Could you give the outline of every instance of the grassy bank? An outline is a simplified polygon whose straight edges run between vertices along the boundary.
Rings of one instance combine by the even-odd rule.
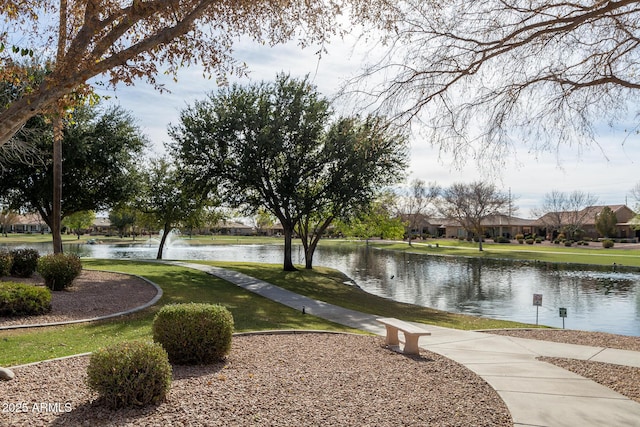
[[[610,249],[604,249],[598,242],[590,242],[588,246],[577,246],[567,247],[546,242],[542,244],[496,244],[490,241],[483,243],[484,250],[479,252],[477,243],[450,239],[428,239],[430,240],[414,242],[411,247],[405,242],[384,242],[372,240],[367,243],[373,246],[386,249],[440,255],[522,260],[599,265],[610,265],[614,264],[640,267],[640,250],[637,245],[619,244]],[[283,240],[279,237],[201,235],[187,236],[181,236],[191,245],[259,244],[282,244]],[[84,235],[78,240],[76,235],[63,235],[63,244],[85,243],[90,239],[109,244],[133,244],[142,243],[147,240],[148,236],[138,236],[134,241],[131,237],[126,238]],[[9,234],[8,237],[0,236],[0,245],[51,243],[51,236],[46,234]],[[366,245],[365,241],[342,239],[322,239],[320,245],[324,246],[341,246]]]
[[[156,283],[163,289],[163,297],[155,306],[136,314],[112,320],[83,324],[23,330],[0,331],[0,366],[9,366],[92,351],[114,342],[145,338],[150,339],[152,320],[159,307],[166,304],[195,301],[222,304],[229,308],[234,317],[236,331],[247,331],[281,329],[320,329],[325,330],[356,331],[295,310],[253,294],[225,281],[195,270],[174,266],[142,262],[111,260],[84,260],[84,268],[123,272],[143,276]],[[314,298],[344,306],[355,310],[445,326],[467,329],[481,329],[525,326],[518,323],[479,318],[449,313],[392,301],[369,294],[354,287],[343,284],[345,277],[339,272],[321,268],[311,271],[283,272],[280,265],[247,264],[239,263],[214,263],[219,265],[253,275],[275,284]]]
[[[610,249],[605,249],[593,242],[588,246],[578,246],[567,247],[548,243],[530,245],[526,244],[522,245],[517,243],[505,244],[483,243],[483,251],[479,251],[477,243],[462,242],[452,239],[442,239],[414,243],[411,247],[405,242],[382,242],[370,241],[371,245],[382,249],[436,255],[474,257],[496,259],[501,259],[589,265],[610,266],[614,264],[618,266],[640,267],[640,249],[633,248],[627,249],[630,245],[620,244]]]

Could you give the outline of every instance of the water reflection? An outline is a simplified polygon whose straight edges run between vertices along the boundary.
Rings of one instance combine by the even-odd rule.
[[[386,298],[456,312],[531,323],[536,322],[536,311],[532,299],[534,293],[543,294],[543,303],[538,312],[539,323],[562,328],[562,320],[559,316],[559,307],[567,307],[568,317],[564,320],[567,328],[609,332],[640,336],[640,274],[623,272],[606,269],[581,270],[555,265],[490,261],[478,259],[449,258],[384,251],[369,247],[330,247],[320,246],[314,258],[315,265],[323,265],[341,270],[367,291]],[[213,246],[177,246],[166,248],[164,259],[188,259],[282,263],[282,245],[235,245]],[[132,259],[155,259],[156,248],[143,246],[77,245],[69,248],[83,257]],[[303,264],[302,247],[294,246],[293,263]],[[48,245],[44,245],[40,250],[45,254]]]

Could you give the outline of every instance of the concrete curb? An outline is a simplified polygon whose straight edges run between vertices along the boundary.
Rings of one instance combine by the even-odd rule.
[[[91,270],[94,271],[101,271],[121,274],[140,279],[153,286],[156,290],[156,295],[148,302],[140,306],[128,310],[97,317],[91,318],[38,324],[18,325],[0,326],[0,330],[26,329],[31,328],[35,328],[64,325],[91,322],[114,318],[134,313],[145,309],[155,304],[162,297],[163,293],[162,289],[155,283],[141,276],[132,274],[113,271],[99,270]]]

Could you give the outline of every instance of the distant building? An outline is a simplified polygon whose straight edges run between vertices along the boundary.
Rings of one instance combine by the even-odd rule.
[[[255,235],[256,233],[255,229],[242,223],[233,221],[221,220],[216,225],[212,227],[212,232],[223,235],[244,236],[248,236]]]
[[[541,235],[550,238],[554,238],[563,231],[561,228],[566,225],[574,225],[577,221],[584,236],[596,239],[601,237],[595,226],[597,217],[606,206],[602,205],[600,206],[591,206],[576,212],[554,212],[548,213],[536,220],[536,225]],[[607,205],[616,216],[617,222],[615,235],[610,237],[623,239],[636,238],[640,237],[640,230],[635,230],[636,222],[634,219],[637,214],[625,205]]]
[[[18,215],[14,223],[8,226],[8,232],[11,233],[30,233],[28,234],[41,233],[42,234],[51,232],[50,228],[46,224],[39,214],[31,213],[30,214]]]
[[[489,238],[504,237],[512,240],[517,234],[530,235],[535,232],[535,220],[527,219],[504,215],[493,215],[484,219],[481,223],[484,230],[484,237]],[[455,220],[450,220],[442,224],[445,230],[445,236],[453,238],[463,238],[472,237],[461,223]]]

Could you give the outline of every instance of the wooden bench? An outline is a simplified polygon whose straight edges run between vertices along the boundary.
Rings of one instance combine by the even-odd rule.
[[[397,346],[399,349],[399,342],[398,331],[402,331],[404,335],[405,341],[403,353],[408,354],[419,354],[419,350],[418,343],[419,337],[431,335],[431,333],[423,328],[395,318],[376,318],[377,321],[385,325],[386,329],[386,335],[385,344],[388,346]]]

